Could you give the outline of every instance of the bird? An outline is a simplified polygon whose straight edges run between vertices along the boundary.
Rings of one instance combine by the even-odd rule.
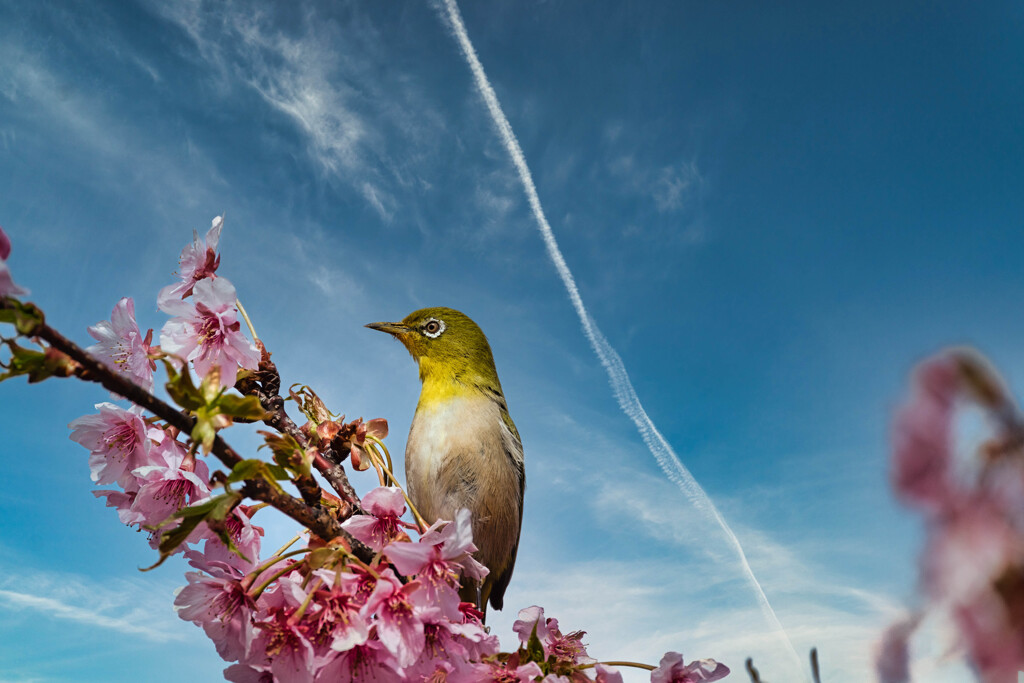
[[[369,323],[366,327],[390,334],[403,344],[420,367],[421,393],[410,428],[405,455],[407,495],[427,524],[440,519],[452,521],[460,508],[470,509],[476,552],[473,556],[490,570],[482,583],[464,576],[460,590],[460,600],[474,603],[486,619],[487,603],[499,611],[514,568],[521,532],[525,486],[525,472],[522,442],[509,411],[496,370],[490,345],[480,327],[464,313],[443,306],[413,311],[400,322]]]

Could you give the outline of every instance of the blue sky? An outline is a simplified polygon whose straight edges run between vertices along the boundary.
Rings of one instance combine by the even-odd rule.
[[[531,169],[541,203],[590,314],[622,358],[647,413],[734,528],[788,636],[801,654],[817,644],[829,683],[865,681],[872,641],[913,592],[919,522],[892,501],[886,482],[887,428],[914,362],[946,344],[973,344],[991,357],[1016,387],[1023,385],[1020,265],[1024,208],[1024,12],[1019,3],[645,3],[487,2],[461,6],[468,33]],[[570,629],[585,629],[594,657],[655,661],[666,649],[723,660],[739,672],[750,654],[769,680],[796,680],[795,664],[763,615],[724,537],[670,484],[616,400],[546,251],[517,175],[440,8],[430,3],[148,1],[27,3],[0,0],[0,221],[15,243],[9,266],[56,326],[81,341],[121,296],[134,296],[143,329],[164,324],[154,302],[191,233],[226,211],[222,263],[288,382],[312,383],[338,412],[390,419],[392,452],[401,454],[419,388],[414,365],[401,347],[361,326],[428,306],[452,306],[474,317],[491,340],[506,396],[525,444],[528,484],[523,539],[505,610],[490,620],[509,646],[515,610],[538,602]],[[66,424],[108,397],[97,388],[55,381],[31,388],[16,380],[0,387],[5,476],[0,511],[0,681],[218,680],[223,665],[199,630],[173,616],[172,590],[183,583],[180,561],[140,575],[153,558],[147,544],[92,497],[84,450],[67,440]],[[932,681],[968,680],[962,667],[934,662],[939,640],[921,639],[918,674]],[[269,516],[261,520],[272,539],[291,536],[292,524]],[[236,445],[254,449],[253,435],[241,433]]]

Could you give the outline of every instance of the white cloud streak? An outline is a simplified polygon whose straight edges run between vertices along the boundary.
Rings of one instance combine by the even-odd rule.
[[[475,82],[523,185],[531,210],[538,224],[549,256],[562,280],[588,340],[608,374],[611,385],[621,408],[637,427],[644,441],[664,472],[699,510],[716,523],[735,552],[766,617],[785,642],[793,658],[803,670],[802,663],[750,566],[741,544],[712,501],[650,419],[636,394],[620,356],[608,342],[585,307],[572,274],[567,265],[544,213],[536,188],[519,143],[476,54],[454,0],[443,0],[447,18],[473,74]]]
[[[0,589],[0,601],[10,610],[27,610],[48,615],[55,618],[76,622],[89,626],[112,630],[128,635],[138,636],[151,641],[161,643],[184,640],[184,634],[153,626],[152,615],[143,614],[133,610],[123,614],[109,615],[101,612],[103,605],[77,605],[65,600],[54,597]]]

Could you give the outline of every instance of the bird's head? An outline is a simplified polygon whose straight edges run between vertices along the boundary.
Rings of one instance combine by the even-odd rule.
[[[367,324],[368,328],[389,333],[401,342],[419,364],[421,380],[425,383],[429,381],[452,381],[475,386],[500,388],[490,347],[484,334],[474,321],[459,311],[444,306],[414,311],[399,322],[383,322]]]

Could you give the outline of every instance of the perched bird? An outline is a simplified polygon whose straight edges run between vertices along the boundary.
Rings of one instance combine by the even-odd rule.
[[[422,389],[410,430],[404,459],[408,496],[428,524],[440,519],[453,520],[459,508],[468,508],[472,515],[474,541],[479,550],[474,557],[491,571],[481,585],[471,579],[464,579],[460,592],[463,601],[474,602],[484,613],[488,602],[499,611],[514,567],[520,534],[525,487],[523,451],[519,434],[510,416],[494,364],[492,353],[484,333],[467,315],[453,309],[440,307],[417,310],[398,323],[371,323],[365,327],[389,333],[402,342],[418,363]]]

